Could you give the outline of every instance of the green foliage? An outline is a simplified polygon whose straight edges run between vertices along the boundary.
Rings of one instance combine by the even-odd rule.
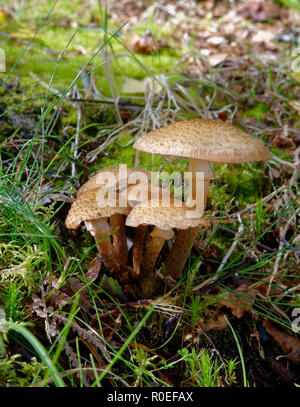
[[[187,384],[194,387],[218,387],[220,384],[220,379],[224,373],[225,380],[229,387],[237,384],[237,379],[235,371],[239,363],[234,359],[224,360],[222,364],[219,364],[217,359],[213,358],[206,349],[202,348],[197,354],[195,348],[191,348],[190,352],[187,348],[182,348],[184,349],[177,351],[186,363],[186,369],[185,376],[189,378]]]
[[[18,387],[30,387],[34,379],[35,380],[41,380],[45,367],[34,357],[32,358],[30,363],[18,360],[22,355],[16,354],[12,356],[7,355],[0,357],[0,384],[5,387],[17,386]]]
[[[229,360],[225,359],[224,362],[225,366],[225,370],[226,374],[225,379],[228,385],[231,386],[237,383],[237,379],[235,371],[239,363],[236,359],[231,359]]]
[[[22,283],[30,290],[34,287],[34,273],[36,269],[41,263],[43,260],[45,253],[40,251],[36,246],[28,246],[24,249],[17,245],[10,243],[6,244],[4,243],[0,243],[0,252],[2,263],[0,261],[0,281],[8,284],[15,281]]]
[[[263,120],[265,117],[265,113],[269,111],[269,106],[265,103],[257,103],[254,107],[244,112],[243,115],[245,118],[250,117],[254,117],[258,120]]]
[[[300,4],[299,0],[277,0],[285,6],[293,9],[299,12],[300,14]]]
[[[132,361],[136,363],[134,370],[136,377],[135,384],[134,382],[133,387],[135,387],[141,385],[141,381],[144,374],[146,376],[150,376],[146,373],[156,366],[154,362],[157,357],[156,355],[152,356],[150,356],[148,352],[142,348],[136,347],[133,352],[132,357],[131,356]]]
[[[17,322],[24,321],[26,317],[25,307],[22,302],[26,295],[26,291],[22,291],[23,284],[15,281],[10,281],[10,283],[6,285],[2,284],[0,292],[0,297],[1,305],[4,309],[7,320],[12,320],[13,322]]]
[[[186,377],[190,378],[189,381],[189,385],[196,387],[218,387],[219,383],[218,376],[220,372],[221,367],[218,363],[218,361],[213,359],[209,354],[207,350],[201,348],[200,352],[196,353],[195,348],[192,348],[190,352],[187,348],[183,348],[182,350],[178,350],[179,355],[182,357],[186,364]]]
[[[213,306],[217,304],[220,298],[220,295],[207,295],[203,298],[199,296],[192,296],[191,303],[186,305],[186,314],[189,318],[191,322],[192,327],[195,328],[197,327],[197,323],[203,321],[203,315],[205,311],[206,311],[208,307]]]
[[[279,148],[273,146],[270,150],[273,153],[280,158],[284,160],[290,160],[292,159],[292,155],[287,151],[285,151]]]

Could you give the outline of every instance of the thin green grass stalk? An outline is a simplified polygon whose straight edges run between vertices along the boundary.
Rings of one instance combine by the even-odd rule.
[[[65,342],[65,351],[68,361],[69,367],[68,371],[69,370],[73,369],[72,361],[71,360],[71,356],[68,348]],[[73,377],[73,375],[67,374],[66,374],[66,378],[70,381],[70,386],[72,387],[76,387],[76,385],[75,381]],[[61,375],[64,377],[64,374]],[[68,372],[63,372],[65,373],[67,373]]]
[[[22,335],[33,347],[42,360],[48,367],[49,372],[52,376],[54,382],[57,387],[65,387],[65,384],[58,371],[56,368],[55,364],[44,347],[38,340],[25,326],[15,323],[11,321],[6,321],[5,323],[8,329],[12,329]]]
[[[94,293],[90,290],[90,292],[96,313],[98,322],[100,329],[100,335],[95,331],[96,336],[99,336],[99,339],[104,343],[107,348],[111,349],[112,352],[116,354],[114,347],[110,343],[105,340],[103,333],[102,327],[101,320],[99,316],[99,312],[95,302]],[[104,291],[107,296],[115,305],[119,310],[124,318],[131,332],[133,332],[133,328],[126,314],[123,310],[119,303],[108,293]],[[128,368],[132,370],[133,373],[135,373],[136,366],[131,362],[124,359],[122,355],[118,355],[118,360],[123,362]],[[87,322],[83,321],[81,318],[77,317],[75,318],[89,329],[90,328]],[[109,311],[106,306],[106,304],[102,302],[100,298],[98,298],[101,303],[102,307],[109,313]],[[159,381],[163,385],[169,385],[159,378],[153,377],[154,380]],[[136,333],[132,340],[135,344],[136,349],[138,349],[138,345],[136,342]],[[150,374],[148,370],[141,369],[142,373],[149,376]],[[126,334],[121,326],[120,330],[125,336]],[[144,377],[140,378],[147,384]],[[98,387],[101,382],[98,382]],[[89,284],[89,289],[91,288]]]
[[[116,353],[116,351],[110,343],[105,340],[103,335],[99,335],[96,331],[93,331],[105,345],[106,347],[111,349],[111,352],[115,354],[116,357],[117,355],[117,361],[122,362],[132,371],[135,376],[136,373],[136,366],[130,361],[123,358],[121,354]],[[154,376],[153,375],[153,380],[157,381],[163,385],[166,386],[170,386],[166,382]],[[83,321],[81,318],[77,317],[75,318],[84,325],[85,325],[87,329],[91,329],[87,322]],[[142,368],[140,368],[140,369],[143,374],[147,376],[151,376],[151,372],[148,371]],[[101,379],[98,377],[96,377],[97,385],[99,387],[101,387]],[[134,341],[136,346],[135,350],[139,349],[137,344],[136,341],[135,337],[131,340]],[[144,377],[140,377],[146,385],[148,383]],[[112,370],[108,373],[113,374]],[[136,335],[138,331],[134,334],[135,335]],[[125,314],[123,313],[123,315],[127,315]],[[104,372],[103,369],[102,372]]]
[[[135,337],[136,335],[146,322],[153,312],[155,308],[155,305],[153,305],[137,325],[130,335],[109,364],[108,364],[104,370],[100,375],[93,383],[90,387],[94,387],[100,383],[113,366],[119,359],[130,343]]]
[[[131,331],[132,332],[133,332],[133,328],[130,323],[126,314],[115,300],[109,294],[105,292],[105,293],[112,301],[120,311],[126,322]],[[115,349],[109,344],[104,340],[101,321],[99,315],[97,307],[94,305],[96,312],[103,342],[105,342],[115,353]],[[126,364],[125,365],[131,369],[134,374],[136,369],[135,365],[129,361],[123,359],[121,355],[118,356],[118,357],[120,361],[121,361]],[[137,344],[136,341],[136,333],[133,339],[134,344],[135,342],[135,349],[139,349]],[[149,376],[149,372],[143,369],[139,369],[141,370],[143,374],[148,374]],[[125,333],[122,328],[120,326],[121,332],[122,330],[124,335]],[[105,310],[107,308],[106,307],[104,303],[103,306]],[[141,380],[145,381],[144,377],[141,377]],[[166,385],[166,383],[162,381],[163,384]],[[99,384],[101,382],[98,382],[98,386]],[[156,377],[153,378],[156,380]],[[94,303],[94,298],[93,301]]]
[[[54,1],[48,12],[36,30],[31,40],[26,46],[19,56],[14,64],[6,76],[6,78],[3,82],[1,88],[0,86],[0,90],[2,90],[11,75],[12,74],[24,55],[31,46],[33,42],[36,38],[38,34],[39,33],[51,14],[56,5],[58,1],[59,0],[54,0]]]
[[[79,371],[80,383],[80,387],[83,387],[83,383],[82,370],[81,358],[79,346],[78,336],[76,336],[75,340],[76,348],[76,352],[79,364]]]
[[[35,238],[35,241],[38,245],[42,245],[44,249],[43,251],[49,252],[51,246],[53,247],[58,259],[62,256],[64,257],[64,250],[57,241],[55,236],[51,233],[51,229],[40,219],[28,203],[24,199],[20,192],[15,188],[9,189],[6,187],[0,187],[0,194],[2,205],[2,213],[6,213],[5,219],[5,223],[11,226],[12,230],[16,230],[16,232],[11,231],[10,233],[0,233],[0,236],[24,236],[25,241],[26,236]],[[25,225],[28,232],[20,232],[20,225]],[[50,260],[47,264],[48,264],[50,271],[52,267]],[[37,239],[39,237],[42,239]]]
[[[231,330],[238,348],[239,353],[241,362],[243,377],[244,387],[249,387],[249,385],[247,380],[246,369],[243,354],[240,343],[236,334],[232,326],[226,316],[225,315],[225,319]]]
[[[98,373],[97,368],[96,368],[93,355],[90,353],[89,355],[91,363],[93,369],[94,375],[96,379],[97,381],[99,376]],[[98,382],[97,387],[101,387],[101,384],[99,383]]]
[[[267,227],[261,235],[251,241],[250,246],[248,247],[238,254],[236,258],[232,262],[228,262],[226,266],[222,269],[222,273],[224,273],[227,269],[231,268],[236,264],[235,262],[243,257],[246,253],[248,251],[256,245],[256,243],[260,241],[262,237],[276,225],[281,217],[282,217],[286,214],[288,209],[292,208],[293,210],[293,204],[297,202],[297,198],[296,198],[288,204],[285,212],[281,211],[277,213],[278,216],[274,222],[268,227]],[[274,253],[271,254],[274,255]]]

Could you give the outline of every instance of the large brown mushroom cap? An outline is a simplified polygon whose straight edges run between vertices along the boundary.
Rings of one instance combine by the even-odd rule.
[[[222,163],[237,163],[269,160],[271,156],[268,150],[261,141],[235,127],[229,123],[218,119],[192,119],[177,122],[148,133],[137,140],[134,145],[135,149],[151,153],[172,156],[184,157]]]
[[[115,214],[127,215],[131,208],[127,206],[128,207],[118,207],[118,200],[110,199],[109,193],[107,196],[99,194],[99,189],[93,189],[87,191],[83,193],[74,201],[68,214],[65,222],[68,229],[77,229],[82,221],[87,221],[96,220],[100,218],[106,217],[110,217]]]
[[[172,199],[169,207],[164,207],[161,200],[155,200],[153,199],[146,202],[143,202],[132,209],[127,217],[126,222],[126,226],[137,227],[140,225],[154,225],[160,229],[167,230],[174,228],[181,229],[186,229],[198,227],[202,225],[207,226],[208,222],[203,218],[189,218],[187,215],[188,209],[182,201],[178,201],[176,199]],[[177,201],[179,207],[175,206]]]

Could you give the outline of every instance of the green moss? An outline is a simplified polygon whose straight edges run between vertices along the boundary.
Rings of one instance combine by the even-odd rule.
[[[269,107],[267,104],[263,103],[259,103],[254,106],[254,107],[243,112],[243,116],[247,118],[248,117],[254,117],[258,120],[264,120],[265,118],[265,113],[269,111]]]
[[[249,163],[237,165],[221,164],[215,164],[215,172],[217,179],[217,183],[211,182],[208,195],[208,207],[213,206],[214,210],[223,206],[227,204],[226,209],[229,210],[230,201],[231,201],[233,197],[239,202],[240,208],[244,207],[248,204],[257,201],[260,197],[264,195],[267,190],[266,180],[264,176],[262,163]]]
[[[276,147],[273,147],[270,149],[272,153],[273,153],[280,158],[284,160],[292,160],[292,155],[286,151],[284,151]]]
[[[37,361],[35,357],[31,359],[31,364],[17,359],[21,359],[21,355],[17,354],[16,355],[10,356],[0,357],[0,385],[6,387],[30,387],[34,379],[41,382],[45,368]]]

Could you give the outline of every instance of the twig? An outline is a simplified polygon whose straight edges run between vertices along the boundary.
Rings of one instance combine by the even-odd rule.
[[[248,266],[256,264],[256,260],[253,256],[249,256],[239,265],[233,268],[220,278],[219,279],[212,282],[207,286],[201,288],[194,292],[195,295],[201,295],[205,293],[208,293],[211,289],[229,279],[231,276],[240,271],[247,268]]]
[[[107,104],[114,105],[117,103],[119,107],[132,108],[136,108],[143,109],[145,106],[145,104],[139,103],[135,103],[128,100],[123,101],[119,99],[116,101],[112,100],[96,99],[78,98],[74,98],[72,97],[67,99],[74,102],[83,103],[88,103],[103,104]]]
[[[277,252],[278,250],[279,249],[271,248],[270,247],[266,245],[261,243],[262,242],[258,242],[257,241],[256,246],[271,253],[273,252]]]
[[[274,265],[273,272],[271,276],[268,288],[266,293],[266,297],[269,297],[272,286],[272,283],[276,276],[278,272],[278,269],[281,258],[283,254],[282,247],[283,249],[284,244],[282,240],[283,239],[285,238],[287,232],[291,222],[297,215],[300,210],[300,208],[298,208],[289,219],[286,223],[284,228],[282,231],[278,251]]]
[[[235,248],[237,246],[239,237],[240,237],[244,230],[244,225],[241,218],[240,213],[237,213],[238,220],[240,224],[238,230],[236,234],[233,242],[231,246],[225,255],[220,265],[217,270],[215,275],[213,279],[213,281],[217,278],[227,262]]]
[[[294,247],[294,245],[292,244],[284,238],[282,238],[281,241],[284,245],[288,247],[289,249],[286,250],[294,251],[296,256],[297,256],[299,260],[300,258],[300,250]]]
[[[222,230],[232,234],[235,234],[235,231],[232,230],[223,226],[222,224],[218,224],[220,225],[218,226],[220,230]]]
[[[281,164],[291,168],[294,170],[298,170],[297,169],[296,165],[293,164],[280,158],[275,155],[276,154],[271,153],[272,157],[273,160],[276,161]]]

